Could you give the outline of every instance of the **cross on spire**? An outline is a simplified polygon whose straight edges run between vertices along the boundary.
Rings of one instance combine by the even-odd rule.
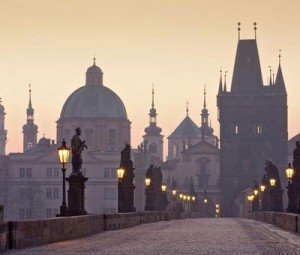
[[[279,49],[279,56],[278,54],[279,60],[279,64],[281,64],[281,56],[282,58],[281,53],[281,49]]]
[[[189,102],[187,100],[186,105],[186,113],[188,117],[189,115]]]
[[[257,23],[255,22],[253,23],[254,27],[255,35],[255,40],[256,38],[257,32],[256,34],[257,28]]]
[[[96,58],[94,53],[93,56],[93,65],[96,65]]]

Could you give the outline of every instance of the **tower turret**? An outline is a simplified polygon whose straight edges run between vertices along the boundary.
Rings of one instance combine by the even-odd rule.
[[[143,137],[144,143],[146,147],[145,149],[151,154],[152,154],[158,157],[162,160],[163,160],[163,135],[161,135],[162,130],[161,128],[157,126],[157,113],[154,102],[154,86],[152,89],[152,100],[151,107],[149,113],[149,126],[145,129],[145,133],[146,133]]]
[[[26,109],[27,117],[26,123],[27,124],[23,125],[23,152],[26,152],[37,144],[37,139],[38,127],[34,122],[34,110],[32,106],[31,91],[31,85],[29,85],[29,101],[27,111]]]
[[[5,115],[6,115],[4,106],[2,105],[2,101],[0,97],[0,155],[5,155],[5,151],[7,139],[7,130],[5,130]]]

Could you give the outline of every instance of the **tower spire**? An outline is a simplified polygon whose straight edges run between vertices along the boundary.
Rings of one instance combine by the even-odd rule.
[[[96,63],[96,58],[94,53],[93,55],[93,64],[95,67]]]
[[[269,67],[269,84],[271,87],[272,83],[272,70],[271,66],[267,66]]]
[[[257,23],[255,22],[252,24],[254,25],[255,39],[257,38]]]
[[[279,49],[279,56],[278,54],[279,61],[279,65],[281,65],[281,49]]]
[[[240,28],[241,24],[242,23],[238,22],[238,40],[240,40],[240,36],[241,26]]]
[[[203,108],[206,109],[206,85],[204,85],[204,101]]]
[[[227,75],[228,71],[225,71],[224,78],[224,92],[227,92],[227,87],[226,83]]]
[[[220,78],[219,85],[218,94],[221,94],[223,91],[222,74],[222,69],[220,69]]]
[[[187,100],[186,105],[186,115],[188,118],[189,114],[189,102]]]
[[[28,107],[31,108],[32,108],[32,104],[31,95],[31,85],[29,82],[29,103]]]
[[[152,108],[154,108],[154,83],[152,83]]]

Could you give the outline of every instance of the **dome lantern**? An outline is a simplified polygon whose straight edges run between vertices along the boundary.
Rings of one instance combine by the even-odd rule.
[[[96,60],[94,57],[94,61],[93,65],[88,68],[86,74],[86,85],[90,86],[90,85],[94,86],[101,85],[102,87],[103,83],[103,73],[101,69],[96,65]]]

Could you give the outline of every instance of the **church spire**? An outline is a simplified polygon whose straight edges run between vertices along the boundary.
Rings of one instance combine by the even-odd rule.
[[[7,130],[5,128],[5,115],[6,115],[4,106],[2,105],[2,101],[0,97],[0,155],[4,155],[6,154],[6,150],[7,134]]]
[[[149,114],[149,123],[151,124],[155,124],[156,126],[157,119],[156,121],[157,114],[154,103],[154,84],[152,84],[152,99],[151,108]]]
[[[27,121],[31,121],[32,120],[33,122],[34,118],[34,110],[32,106],[32,97],[31,92],[32,94],[31,85],[30,83],[29,86],[29,100],[28,107],[26,113],[27,111]]]
[[[225,71],[224,78],[224,92],[227,92],[227,84],[226,86],[227,74],[229,72]]]
[[[241,24],[242,23],[238,22],[238,40],[240,40],[240,36],[241,26],[240,28]]]
[[[279,50],[279,56],[278,54],[279,60],[279,62],[278,69],[275,82],[276,90],[277,92],[286,94],[286,91],[285,84],[282,72],[281,63],[281,50]]]
[[[154,108],[154,84],[152,84],[152,108]]]
[[[222,71],[220,68],[220,76],[219,85],[218,94],[220,95],[223,91],[222,75]]]
[[[271,87],[272,83],[272,69],[270,65],[269,67],[269,84]]]
[[[204,85],[204,101],[203,108],[206,109],[206,85]]]
[[[188,118],[189,114],[189,102],[187,100],[186,105],[186,115]]]

